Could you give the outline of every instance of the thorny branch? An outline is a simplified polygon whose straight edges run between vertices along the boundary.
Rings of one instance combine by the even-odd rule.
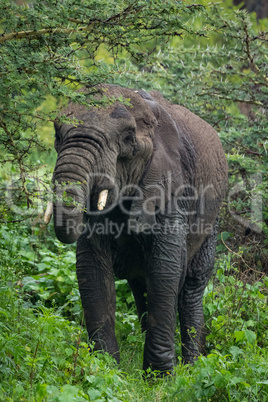
[[[36,37],[47,34],[52,34],[61,33],[68,34],[76,32],[85,32],[90,31],[95,25],[104,23],[106,24],[118,20],[124,15],[132,12],[136,13],[142,9],[142,7],[134,7],[135,2],[129,6],[119,13],[110,17],[106,20],[95,19],[90,21],[88,24],[80,27],[72,28],[46,28],[39,30],[28,31],[14,32],[0,35],[0,43],[2,43],[11,40],[17,40],[25,38]],[[67,20],[79,24],[84,22],[71,18]]]
[[[257,74],[260,74],[260,70],[256,64],[255,65],[253,57],[250,51],[250,42],[251,40],[249,36],[247,25],[245,24],[243,28],[245,33],[245,38],[246,52],[250,65],[251,69]],[[264,84],[268,86],[268,77],[264,76],[263,77],[263,78],[266,83]]]

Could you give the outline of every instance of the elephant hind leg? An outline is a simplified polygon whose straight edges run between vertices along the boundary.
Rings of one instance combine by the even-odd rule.
[[[146,291],[146,287],[145,283],[143,283],[142,279],[135,278],[133,279],[129,279],[128,281],[134,297],[136,303],[139,320],[141,324],[141,326],[142,332],[146,331],[147,325],[147,303],[145,295]]]
[[[182,341],[182,351],[183,361],[186,363],[193,363],[196,358],[201,354],[205,352],[205,340],[206,334],[204,322],[203,307],[203,297],[204,291],[212,274],[214,266],[215,252],[217,233],[217,221],[216,223],[213,232],[208,236],[198,252],[193,258],[187,268],[187,272],[185,280],[179,296],[178,306]]]

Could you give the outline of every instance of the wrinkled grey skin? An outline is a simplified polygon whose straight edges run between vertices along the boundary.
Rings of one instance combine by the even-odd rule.
[[[56,138],[55,145],[58,155],[54,176],[55,193],[61,198],[62,192],[60,183],[82,183],[79,190],[68,187],[65,193],[80,203],[80,208],[58,201],[54,203],[54,225],[57,238],[65,243],[77,242],[77,275],[89,338],[94,341],[96,350],[106,350],[119,361],[118,345],[115,335],[115,293],[114,276],[127,279],[134,295],[142,328],[146,333],[143,369],[151,368],[163,372],[171,371],[175,363],[174,338],[177,310],[181,328],[183,360],[192,363],[204,349],[205,339],[202,301],[203,293],[213,270],[219,208],[226,189],[227,167],[225,156],[215,129],[183,107],[169,103],[157,92],[136,91],[116,86],[101,85],[106,96],[124,97],[130,100],[131,106],[118,101],[105,108],[88,108],[71,104],[63,112],[70,117],[76,116],[79,121],[76,125],[56,125]],[[108,223],[119,223],[124,228],[119,237],[110,230],[104,233],[94,231],[94,226]],[[102,212],[97,212],[97,201],[100,190],[109,189],[107,205]],[[143,200],[137,199],[137,185],[141,189]],[[195,230],[200,221],[206,229]],[[119,197],[114,188],[125,190]],[[88,221],[81,235],[82,223]],[[124,195],[130,198],[121,203]],[[70,218],[76,225],[69,225]],[[191,185],[197,190],[189,190]],[[157,193],[161,188],[161,197]],[[166,230],[167,225],[173,229]]]

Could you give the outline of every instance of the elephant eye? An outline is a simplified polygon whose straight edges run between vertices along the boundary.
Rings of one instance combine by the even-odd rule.
[[[133,136],[134,135],[130,134],[126,136],[123,141],[126,142],[132,142],[133,138]]]
[[[145,125],[150,126],[153,124],[149,121],[145,119],[143,119],[143,123],[144,121]]]
[[[125,134],[124,139],[123,137],[123,142],[126,143],[133,143],[135,140],[135,130],[133,129],[131,130],[130,130],[126,133]]]

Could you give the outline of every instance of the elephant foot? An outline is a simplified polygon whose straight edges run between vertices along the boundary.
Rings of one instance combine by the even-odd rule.
[[[117,363],[120,363],[120,355],[117,340],[111,325],[109,321],[107,321],[101,325],[96,323],[96,329],[88,328],[89,339],[93,346],[93,351],[97,351],[103,353],[107,353],[115,359]]]
[[[185,366],[186,365],[188,364],[193,365],[198,358],[201,354],[201,353],[197,354],[189,354],[185,355],[184,353],[182,360],[182,362]]]
[[[173,369],[175,365],[175,357],[173,353],[174,352],[168,352],[169,356],[165,356],[165,354],[162,354],[162,360],[156,358],[161,356],[158,351],[154,354],[149,355],[148,349],[147,348],[144,358],[144,362],[143,367],[144,373],[150,376],[154,377],[159,378],[171,375],[173,371]],[[149,360],[147,359],[149,356]]]
[[[91,352],[107,353],[112,357],[114,358],[117,364],[121,363],[120,362],[120,354],[119,350],[117,350],[113,351],[108,349],[106,344],[103,343],[105,342],[100,342],[98,341],[97,343],[93,341],[92,343],[92,347],[91,345],[88,346],[88,350],[91,354]]]
[[[94,347],[94,351],[98,351],[96,352],[101,353],[103,354],[108,353],[115,361],[119,366],[120,362],[120,355],[119,351],[111,353],[104,350],[96,349]]]
[[[199,340],[194,337],[189,336],[189,334],[187,331],[187,336],[185,336],[185,333],[182,333],[182,338],[187,342],[182,344],[182,360],[183,364],[189,364],[193,365],[200,355],[206,355],[205,340],[205,332],[203,328],[199,330],[200,334]]]
[[[143,380],[149,382],[149,383],[153,383],[154,380],[161,378],[169,377],[173,377],[175,375],[174,372],[173,368],[170,370],[154,370],[148,369],[143,372]]]

